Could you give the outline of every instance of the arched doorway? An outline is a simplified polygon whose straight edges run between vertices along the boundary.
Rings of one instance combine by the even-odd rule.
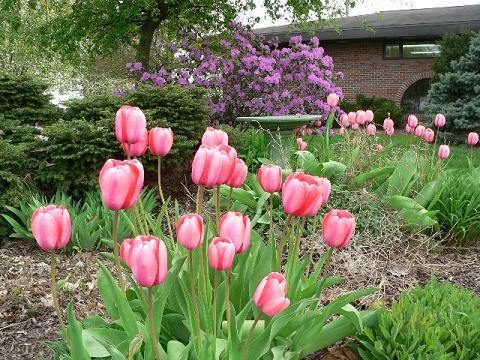
[[[415,114],[424,114],[424,107],[429,89],[431,84],[431,79],[425,78],[417,81],[410,85],[405,91],[402,97],[401,102],[402,107],[404,107],[408,113]]]

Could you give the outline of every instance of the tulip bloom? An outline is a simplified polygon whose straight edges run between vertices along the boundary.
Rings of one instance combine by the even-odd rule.
[[[348,114],[345,113],[340,116],[340,122],[341,126],[346,127],[348,127],[350,124]]]
[[[423,135],[425,131],[426,128],[422,125],[418,125],[415,129],[415,135],[418,137],[423,137]]]
[[[122,143],[122,147],[125,152],[127,155],[136,156],[141,156],[145,154],[147,148],[148,136],[148,132],[146,128],[144,130],[144,135],[143,135],[141,140],[135,143],[131,144],[126,143]],[[129,148],[130,145],[130,150]]]
[[[391,136],[392,136],[394,132],[394,128],[392,125],[391,127],[387,127],[385,130],[386,135]]]
[[[304,216],[315,216],[322,204],[327,201],[324,197],[327,194],[328,186],[324,179],[317,176],[308,175],[301,172],[296,172],[289,175],[289,176],[283,185],[282,194],[282,202],[285,210],[288,214],[299,217]]]
[[[262,280],[255,291],[253,298],[256,305],[260,308],[262,312],[271,317],[285,310],[290,304],[290,300],[286,296],[288,289],[286,278],[281,274],[277,272],[272,272],[264,278]]]
[[[138,142],[142,140],[146,126],[146,119],[144,114],[138,107],[134,107],[126,105],[120,107],[116,114],[115,119],[115,133],[118,141],[122,143],[128,143],[133,144]]]
[[[145,287],[150,287],[161,284],[166,280],[168,272],[168,267],[167,250],[164,242],[157,237],[148,235],[140,235],[134,238],[127,239],[122,242],[120,250],[121,256],[126,263],[131,269],[134,277],[139,285]]]
[[[186,214],[180,217],[177,224],[176,231],[178,240],[181,245],[190,250],[194,249],[198,247],[203,243],[204,237],[204,228],[203,219],[200,215],[191,213],[193,214]]]
[[[215,237],[209,245],[208,251],[209,263],[212,268],[216,270],[230,270],[232,267],[235,254],[235,246],[233,242],[230,238]]]
[[[174,135],[173,131],[169,128],[165,128],[155,127],[150,130],[148,138],[150,151],[154,155],[165,157],[170,151],[173,144],[174,139]]]
[[[334,93],[330,93],[327,97],[327,104],[331,107],[336,107],[338,105],[339,101],[339,97],[338,95]]]
[[[333,248],[343,248],[348,245],[355,232],[356,223],[353,215],[347,211],[332,209],[325,217],[322,223],[322,230],[326,244]]]
[[[246,165],[243,160],[237,158],[235,164],[234,168],[231,174],[229,179],[227,179],[226,184],[227,185],[231,187],[237,188],[241,188],[242,187],[244,183],[248,173],[248,169]]]
[[[467,141],[468,145],[473,146],[475,146],[479,141],[479,134],[475,132],[471,132],[468,134]]]
[[[241,253],[245,252],[250,246],[251,229],[251,225],[249,217],[239,212],[234,212],[230,211],[223,215],[219,224],[219,233],[220,237],[224,238],[228,238],[232,240],[234,244],[236,253]]]
[[[195,184],[207,187],[213,187],[221,184],[230,176],[236,159],[231,159],[230,155],[233,155],[233,152],[229,154],[224,150],[222,151],[218,148],[213,148],[202,144],[196,153],[192,165],[192,172],[191,174],[192,180]]]
[[[216,185],[226,184],[228,179],[230,178],[236,166],[237,154],[236,150],[232,147],[228,145],[221,144],[216,148],[220,151],[222,159],[221,164],[221,171],[218,180],[219,184]]]
[[[202,145],[213,147],[221,145],[228,145],[228,134],[223,131],[212,127],[208,127],[202,137]]]
[[[438,152],[438,156],[442,159],[446,159],[448,158],[450,154],[450,150],[448,145],[440,145]]]
[[[344,136],[346,133],[346,131],[344,127],[341,127],[339,130],[339,134],[340,136]]]
[[[355,131],[359,129],[360,125],[357,123],[355,123],[351,125],[351,129]]]
[[[383,125],[384,129],[391,128],[395,127],[394,126],[394,123],[392,119],[388,117],[384,120]]]
[[[409,127],[414,129],[415,128],[418,126],[418,120],[416,116],[414,115],[409,115],[407,121],[407,123]]]
[[[407,124],[405,128],[405,131],[408,133],[414,133],[415,129],[411,127]]]
[[[366,120],[366,116],[365,111],[361,110],[358,110],[356,113],[356,117],[355,122],[360,125],[361,125],[365,124]]]
[[[433,130],[429,128],[426,128],[423,134],[424,141],[425,140],[430,143],[432,143],[435,139],[435,134]]]
[[[138,199],[144,184],[144,172],[142,164],[137,160],[130,160],[124,161],[109,159],[104,165],[100,171],[99,180],[102,198],[109,209],[114,210],[127,209],[133,207]]]
[[[434,122],[435,126],[437,126],[439,128],[444,126],[446,122],[445,116],[444,115],[439,113],[439,114],[436,115]]]
[[[357,116],[356,112],[349,112],[348,115],[349,124],[352,125],[356,123],[356,114]]]
[[[280,166],[273,164],[268,165],[261,165],[261,166],[258,172],[258,178],[261,186],[264,191],[271,193],[277,192],[281,189],[282,183],[282,170]]]
[[[314,126],[319,127],[321,126],[321,122],[322,121],[318,120],[314,122]]]
[[[365,117],[366,121],[370,123],[371,122],[372,122],[374,118],[374,114],[372,110],[366,110],[365,113]]]
[[[367,127],[367,134],[373,136],[376,134],[376,126],[373,124],[369,124]]]
[[[377,151],[379,152],[383,152],[384,150],[383,146],[381,144],[377,144]]]
[[[59,249],[66,247],[70,239],[72,227],[70,215],[67,209],[62,205],[58,207],[54,205],[50,205],[45,207],[41,207],[35,210],[32,216],[32,231],[38,245],[44,250],[49,251]]]

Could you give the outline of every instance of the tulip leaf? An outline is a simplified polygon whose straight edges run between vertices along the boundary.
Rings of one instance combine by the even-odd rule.
[[[344,175],[347,167],[343,164],[339,162],[335,161],[333,161],[323,162],[321,170],[320,175],[329,179],[333,179],[341,177]]]
[[[110,353],[109,352],[102,343],[97,340],[101,339],[115,346],[115,348],[125,350],[127,349],[127,337],[125,332],[120,330],[109,328],[86,328],[82,334],[84,343],[90,357],[108,357]]]
[[[426,208],[429,207],[429,206],[437,193],[442,191],[442,187],[438,186],[438,181],[434,180],[436,181],[432,181],[425,185],[417,195],[414,199],[418,202],[417,203]]]
[[[73,304],[74,303],[70,302],[67,307],[67,313],[69,324],[67,330],[67,334],[71,349],[72,360],[85,360],[90,359],[88,352],[85,347],[82,334],[82,327],[79,321],[76,319],[73,308]]]
[[[316,158],[311,152],[307,151],[298,151],[294,154],[297,156],[297,169],[301,169],[302,170],[306,173],[311,174],[317,169],[320,164]]]
[[[180,342],[175,340],[172,340],[167,343],[167,360],[187,360],[188,358],[188,349],[184,344]]]
[[[410,150],[404,153],[399,163],[388,180],[387,194],[391,196],[405,194],[405,191],[417,170],[417,154],[414,150]]]
[[[100,338],[95,338],[96,341],[103,345],[110,355],[112,360],[127,360],[127,358],[115,347],[107,341],[104,340]]]
[[[383,177],[386,180],[392,174],[395,169],[396,168],[392,166],[389,166],[385,167],[378,167],[371,170],[367,172],[361,174],[355,177],[355,183],[358,187],[363,185],[367,182],[375,179],[375,180],[379,179]]]

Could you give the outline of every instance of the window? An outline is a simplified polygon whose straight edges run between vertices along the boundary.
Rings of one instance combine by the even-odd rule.
[[[440,45],[436,44],[431,41],[415,42],[406,42],[401,41],[394,43],[386,43],[384,46],[384,59],[404,59],[425,58],[429,58],[434,57],[439,55],[440,49]]]

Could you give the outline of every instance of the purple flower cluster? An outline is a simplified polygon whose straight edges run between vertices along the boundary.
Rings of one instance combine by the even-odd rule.
[[[164,47],[172,52],[178,61],[175,67],[162,68],[155,72],[142,72],[142,63],[127,64],[128,69],[138,75],[138,80],[160,86],[172,83],[187,87],[194,85],[213,90],[211,101],[212,117],[229,121],[225,116],[260,115],[319,114],[326,116],[332,110],[325,100],[328,94],[334,92],[343,98],[342,89],[335,85],[335,80],[344,75],[335,71],[332,58],[324,53],[324,49],[319,46],[319,39],[315,37],[304,43],[301,36],[294,36],[290,39],[289,47],[280,48],[277,39],[266,42],[263,38],[248,31],[240,23],[233,23],[231,38],[220,40],[216,45],[201,39],[201,35],[193,32],[182,32],[184,38],[176,44],[169,43]]]

